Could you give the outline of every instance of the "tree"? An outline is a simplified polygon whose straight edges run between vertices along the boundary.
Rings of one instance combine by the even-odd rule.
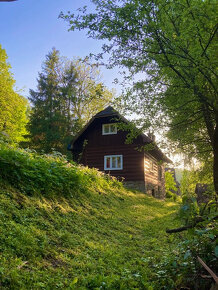
[[[30,90],[30,98],[29,98],[33,105],[32,112],[30,118],[29,128],[31,136],[31,146],[36,149],[40,150],[44,150],[46,152],[50,152],[52,148],[57,150],[62,151],[63,147],[63,139],[65,138],[66,126],[66,121],[63,109],[62,103],[63,101],[61,97],[60,86],[61,78],[60,74],[61,68],[60,56],[59,52],[54,47],[51,52],[47,55],[42,67],[42,72],[39,74],[37,91]]]
[[[99,73],[94,65],[87,64],[79,60],[69,61],[60,57],[60,53],[54,48],[47,56],[42,68],[42,72],[39,74],[37,91],[30,90],[30,99],[33,105],[32,113],[30,119],[29,129],[31,133],[31,147],[48,152],[54,149],[63,153],[66,153],[67,146],[68,142],[72,139],[90,118],[100,110],[104,108],[113,97],[112,93],[106,89],[99,79]]]
[[[86,60],[84,61],[78,59],[74,59],[76,60],[66,62],[63,74],[64,83],[63,87],[63,91],[68,105],[68,115],[71,119],[71,123],[76,120],[74,133],[77,133],[91,118],[94,115],[105,108],[113,99],[113,93],[106,88],[101,81],[100,74],[99,70],[95,64],[89,64]]]
[[[7,62],[7,55],[4,49],[3,50],[0,44],[0,131],[7,133],[13,142],[20,142],[25,140],[25,136],[27,133],[26,129],[28,104],[27,100],[16,92],[14,89],[15,81],[10,70],[10,66]]]
[[[218,110],[217,83],[217,69],[216,42],[218,26],[216,19],[216,2],[212,0],[193,0],[172,0],[168,1],[162,0],[151,1],[145,0],[127,0],[123,1],[113,0],[109,1],[99,0],[92,1],[96,6],[96,12],[88,13],[86,7],[80,10],[80,15],[69,14],[60,16],[69,21],[71,30],[78,29],[88,29],[88,36],[94,38],[108,41],[103,46],[103,53],[110,53],[110,67],[119,65],[129,69],[130,77],[134,80],[133,86],[126,98],[127,106],[135,108],[137,112],[144,113],[155,126],[169,128],[168,137],[176,143],[186,153],[194,155],[200,159],[205,159],[213,157],[213,173],[215,190],[218,194]],[[98,59],[102,57],[102,53],[98,55]],[[142,75],[146,77],[140,79]],[[138,74],[138,78],[134,78]]]
[[[165,172],[165,185],[166,197],[172,197],[173,195],[177,190],[176,183],[172,174],[173,173],[167,172]]]

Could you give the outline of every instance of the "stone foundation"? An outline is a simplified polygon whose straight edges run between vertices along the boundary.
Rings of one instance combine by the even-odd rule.
[[[132,189],[138,190],[144,192],[145,194],[145,182],[143,181],[126,181],[124,182],[123,182],[125,187]]]
[[[155,185],[150,183],[146,185],[146,193],[149,195],[159,199],[164,199],[165,197],[165,188],[162,184],[161,186]]]
[[[125,187],[130,188],[128,189],[133,189],[138,190],[156,198],[160,199],[164,199],[165,197],[165,187],[162,185],[160,186],[149,183],[145,184],[145,182],[143,181],[127,181],[123,182]]]

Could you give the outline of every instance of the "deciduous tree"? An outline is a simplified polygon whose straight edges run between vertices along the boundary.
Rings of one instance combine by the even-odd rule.
[[[143,113],[157,126],[169,128],[168,136],[185,152],[205,159],[213,157],[213,170],[215,190],[218,194],[218,114],[216,41],[218,28],[216,2],[212,0],[191,0],[156,0],[152,1],[144,0],[126,0],[122,1],[114,0],[109,1],[99,0],[92,1],[96,6],[96,12],[88,13],[86,7],[80,10],[79,15],[70,14],[61,16],[69,22],[71,30],[78,29],[88,29],[88,36],[96,39],[105,40],[103,47],[103,53],[110,53],[110,66],[120,65],[128,69],[131,77],[138,75],[133,83],[133,87],[127,96],[126,103],[130,107],[134,107],[136,112]],[[98,59],[103,56],[100,52]]]
[[[29,127],[31,134],[31,147],[48,152],[54,149],[66,154],[67,144],[78,132],[87,121],[95,114],[106,106],[111,101],[113,96],[111,92],[106,89],[100,80],[99,73],[94,65],[91,65],[77,59],[73,61],[69,61],[61,57],[59,52],[55,48],[47,55],[38,79],[38,86],[36,91],[30,89],[30,99],[33,105]]]
[[[27,119],[28,101],[18,93],[14,90],[15,81],[11,72],[10,71],[10,66],[7,62],[7,55],[5,50],[0,46],[0,132],[4,132],[7,133],[13,142],[20,142],[25,140],[25,136],[27,133],[26,129]]]

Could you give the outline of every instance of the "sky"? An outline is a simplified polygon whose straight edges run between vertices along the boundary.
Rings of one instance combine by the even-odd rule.
[[[21,90],[21,94],[28,98],[29,94],[29,89],[36,89],[38,72],[41,72],[41,67],[46,55],[54,47],[59,50],[61,55],[71,59],[77,57],[83,58],[91,53],[97,53],[101,51],[101,42],[99,41],[87,38],[85,31],[68,31],[68,23],[58,17],[62,10],[65,14],[69,11],[76,13],[77,9],[86,5],[88,6],[89,10],[94,10],[94,7],[89,0],[18,0],[14,2],[0,2],[0,43],[5,50],[8,56],[8,61],[11,65],[13,74],[16,81],[16,89]],[[119,79],[118,69],[109,70],[102,68],[103,83],[110,89],[115,88],[118,93],[122,90],[112,82],[117,76]]]
[[[36,78],[41,70],[42,63],[45,59],[46,54],[54,47],[59,50],[61,55],[69,58],[80,57],[84,57],[92,53],[97,53],[101,51],[101,44],[99,41],[87,38],[85,31],[80,31],[68,32],[68,23],[58,17],[61,11],[67,14],[67,11],[76,12],[77,9],[86,5],[93,11],[94,7],[89,0],[18,0],[14,2],[0,2],[0,43],[5,50],[8,56],[8,61],[12,67],[12,72],[16,81],[16,88],[22,91],[22,95],[28,97],[29,93],[29,89],[35,89],[37,84]],[[117,88],[113,81],[117,76],[117,70],[108,70],[102,68],[103,81],[108,88]]]

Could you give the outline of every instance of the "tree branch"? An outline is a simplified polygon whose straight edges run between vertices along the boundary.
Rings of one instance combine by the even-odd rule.
[[[206,46],[203,51],[203,52],[201,56],[203,57],[203,56],[206,52],[206,51],[213,39],[216,34],[216,33],[218,29],[218,24],[216,24],[215,29],[208,42]]]
[[[206,219],[201,217],[197,217],[193,223],[194,224],[192,224],[178,228],[172,229],[166,229],[166,233],[175,233],[184,231],[188,229],[193,228],[199,223],[205,221]],[[212,219],[217,220],[218,218],[218,216],[216,216]]]

